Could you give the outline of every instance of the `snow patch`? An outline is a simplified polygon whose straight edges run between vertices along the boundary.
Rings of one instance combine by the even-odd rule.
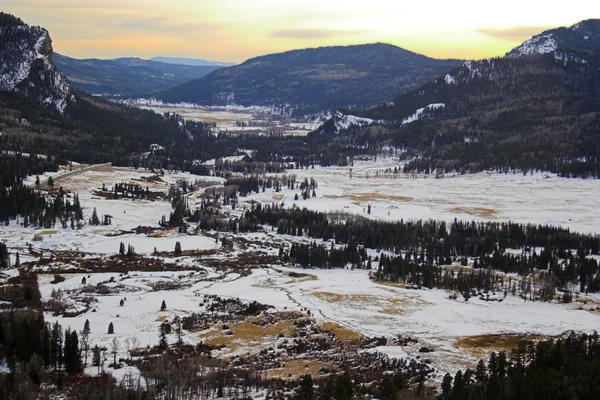
[[[37,101],[45,106],[54,108],[62,114],[67,105],[67,100],[70,89],[68,82],[65,76],[56,70],[50,59],[52,51],[47,49],[45,45],[50,39],[47,31],[39,27],[18,26],[0,28],[0,38],[4,43],[1,55],[2,61],[0,65],[0,90],[20,93]]]
[[[457,83],[456,79],[451,75],[450,74],[446,74],[444,79],[446,83],[446,84],[451,85],[456,85]]]
[[[352,115],[345,115],[338,111],[334,116],[335,132],[337,133],[343,130],[347,129],[351,126],[366,126],[371,125],[377,121],[367,118],[359,117]]]
[[[536,36],[531,39],[526,41],[520,46],[514,49],[506,55],[509,57],[514,57],[527,55],[540,54],[546,54],[551,53],[556,51],[558,46],[552,34],[548,34],[546,35],[542,35]]]
[[[403,125],[411,123],[416,121],[422,118],[423,114],[426,110],[436,110],[445,107],[445,103],[434,103],[426,106],[422,108],[417,109],[415,113],[407,118],[403,119],[402,124]]]

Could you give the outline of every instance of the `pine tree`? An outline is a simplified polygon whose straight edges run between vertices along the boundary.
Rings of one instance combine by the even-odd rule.
[[[108,334],[114,334],[114,326],[112,322],[110,322],[108,328]]]
[[[75,374],[81,371],[81,361],[79,357],[79,343],[78,336],[76,331],[72,331],[72,332],[68,329],[65,333],[65,347],[64,351],[65,369],[67,373],[71,374]]]
[[[100,221],[97,212],[96,208],[94,207],[91,219],[90,220],[90,224],[93,225],[99,225],[100,223]]]
[[[174,253],[177,255],[181,255],[182,253],[181,243],[178,240],[175,245]]]
[[[87,318],[84,324],[83,332],[87,334],[89,334],[91,332],[90,327],[90,323],[88,319]]]
[[[166,323],[164,322],[160,325],[159,330],[159,348],[164,350],[164,349],[168,348],[168,342],[166,337],[167,331]]]
[[[47,185],[52,188],[54,185],[54,181],[52,177],[53,176],[49,176],[48,180],[47,181]]]
[[[447,400],[451,399],[452,395],[452,383],[453,379],[449,373],[447,373],[444,377],[441,386],[442,393],[441,395],[441,399],[446,400]]]
[[[98,374],[100,373],[101,359],[101,350],[98,346],[96,344],[92,350],[93,355],[92,358],[92,365],[98,367]]]
[[[163,299],[161,306],[161,311],[165,311],[167,307],[166,303]]]
[[[307,374],[302,377],[300,384],[300,398],[306,400],[313,400],[314,398],[314,386],[311,374]]]

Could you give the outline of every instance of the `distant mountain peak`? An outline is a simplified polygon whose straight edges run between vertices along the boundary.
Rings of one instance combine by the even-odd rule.
[[[67,105],[70,91],[69,83],[64,75],[58,72],[53,62],[53,51],[48,31],[40,27],[31,27],[25,24],[20,19],[3,13],[0,17],[0,69],[0,90],[19,93],[47,107],[53,108],[62,113]]]
[[[506,54],[507,57],[513,57],[554,53],[558,51],[600,51],[600,19],[591,19],[582,21],[567,28],[563,27],[545,31],[533,37]]]
[[[149,60],[164,63],[191,66],[213,66],[226,67],[235,65],[234,63],[214,61],[192,58],[187,58],[165,57],[154,57]]]

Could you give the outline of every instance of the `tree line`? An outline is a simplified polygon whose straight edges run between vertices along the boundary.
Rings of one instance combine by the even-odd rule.
[[[447,373],[442,382],[440,400],[501,399],[592,399],[600,397],[600,345],[597,332],[587,334],[570,332],[567,336],[556,339],[543,340],[535,344],[522,344],[508,352],[492,353],[486,361],[481,360],[475,369],[459,370],[454,377]]]

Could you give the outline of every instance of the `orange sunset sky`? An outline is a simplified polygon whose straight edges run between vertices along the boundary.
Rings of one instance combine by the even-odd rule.
[[[506,0],[495,2],[465,0],[441,1],[365,0],[361,1],[339,0],[137,0],[0,0],[0,10],[14,14],[29,24],[43,26],[50,31],[55,51],[76,58],[112,58],[130,56],[145,58],[165,56],[202,58],[219,61],[240,62],[254,56],[300,48],[380,42],[390,43],[431,57],[476,59],[501,55],[533,35],[554,27],[571,25],[581,20],[600,17],[600,2],[575,0],[556,2]]]

